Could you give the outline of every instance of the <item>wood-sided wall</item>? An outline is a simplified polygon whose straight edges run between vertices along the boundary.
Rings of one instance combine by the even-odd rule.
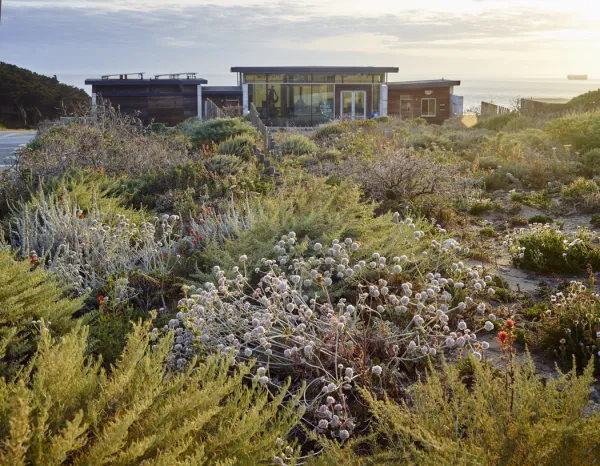
[[[388,115],[393,116],[397,116],[403,119],[418,118],[422,116],[422,99],[427,98],[435,98],[435,117],[422,117],[432,123],[437,124],[441,124],[450,117],[450,87],[424,88],[402,89],[395,89],[392,84],[388,86]],[[405,101],[403,106],[402,104],[403,99]]]
[[[146,124],[153,122],[174,126],[187,119],[198,115],[197,85],[170,85],[131,85],[125,86],[113,85],[93,86],[92,92],[104,99],[109,101],[113,107],[120,109],[121,113],[138,117]]]

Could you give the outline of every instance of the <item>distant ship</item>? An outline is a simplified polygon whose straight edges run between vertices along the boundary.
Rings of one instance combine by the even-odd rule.
[[[588,75],[584,74],[585,75],[569,75],[567,76],[568,80],[588,80]]]

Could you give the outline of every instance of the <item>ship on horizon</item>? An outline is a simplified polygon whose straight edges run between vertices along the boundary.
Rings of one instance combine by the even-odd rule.
[[[588,80],[588,76],[587,74],[584,74],[580,75],[567,75],[568,80]]]

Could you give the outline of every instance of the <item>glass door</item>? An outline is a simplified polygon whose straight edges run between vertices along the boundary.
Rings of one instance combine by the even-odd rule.
[[[341,107],[340,111],[342,119],[349,119],[354,120],[366,118],[366,91],[341,91]]]

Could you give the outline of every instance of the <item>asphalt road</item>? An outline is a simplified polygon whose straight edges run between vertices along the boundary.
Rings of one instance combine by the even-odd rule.
[[[35,131],[24,131],[18,132],[0,131],[0,170],[10,167],[14,160],[14,151],[18,148],[25,145],[35,137]]]

